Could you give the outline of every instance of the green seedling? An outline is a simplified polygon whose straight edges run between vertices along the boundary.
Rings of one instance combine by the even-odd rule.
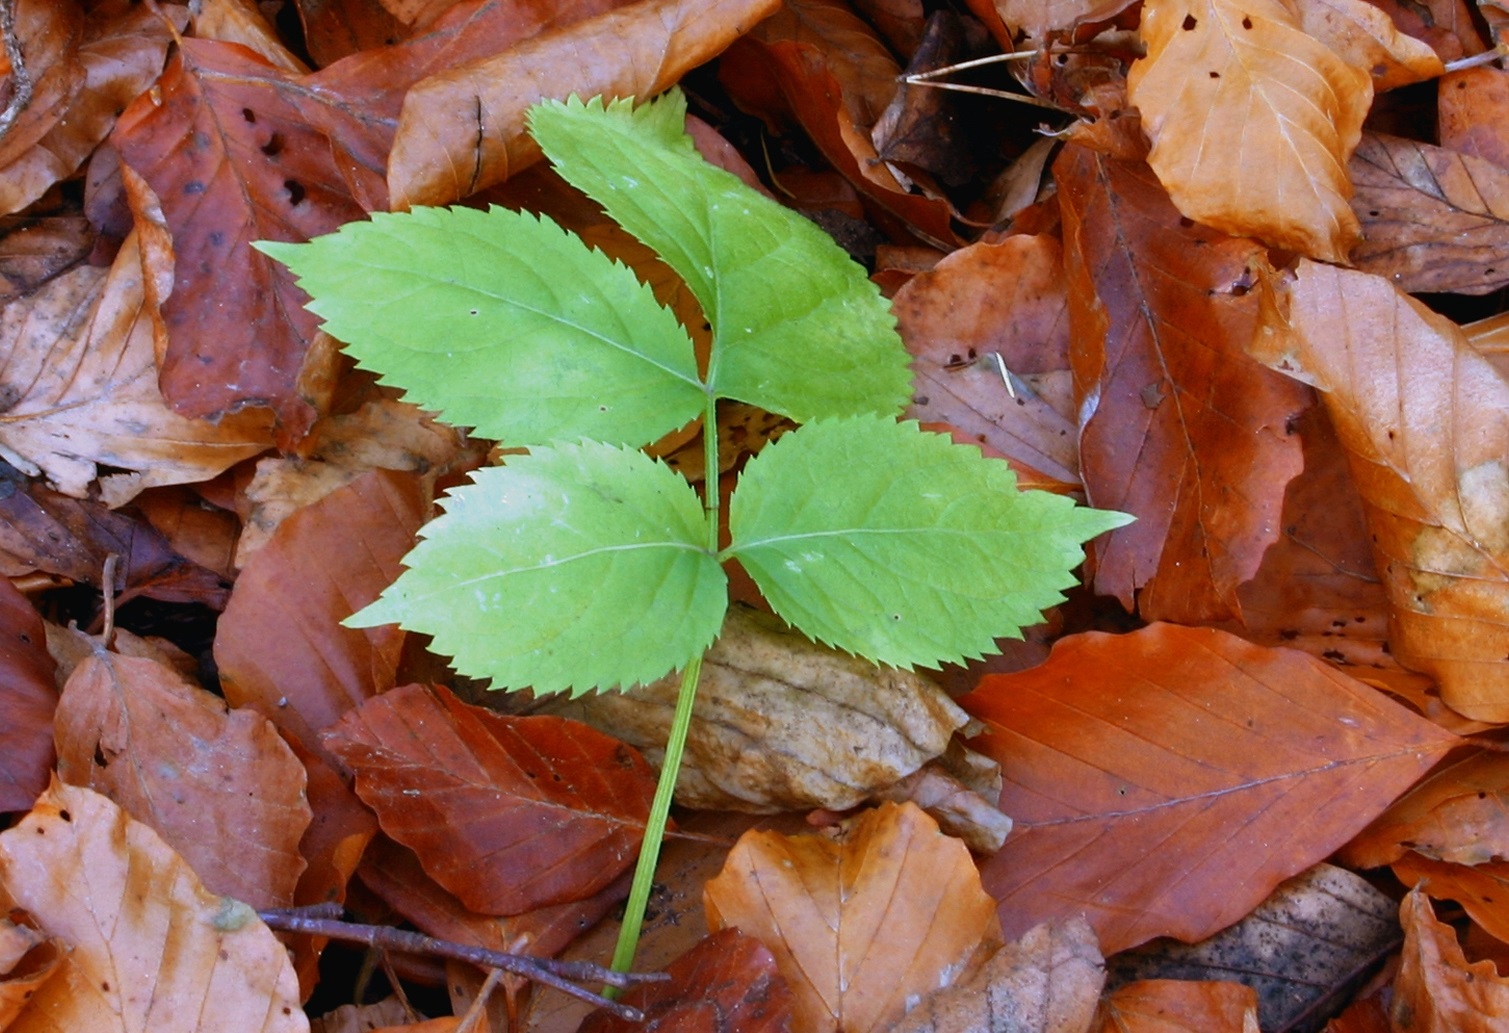
[[[449,492],[393,586],[346,623],[363,628],[389,623],[429,635],[459,671],[500,688],[572,693],[632,686],[682,670],[681,692],[614,962],[623,971],[632,961],[688,729],[703,654],[718,633],[728,603],[724,562],[739,560],[779,615],[814,639],[882,664],[931,667],[993,652],[997,637],[1017,637],[1074,584],[1084,541],[1131,518],[1076,506],[1063,496],[1018,490],[1010,466],[898,418],[910,395],[908,359],[887,304],[859,267],[814,225],[700,158],[684,130],[685,100],[675,91],[652,103],[547,102],[531,111],[532,133],[559,173],[659,255],[691,289],[713,331],[710,356],[702,373],[688,333],[632,273],[544,217],[502,209],[432,208],[372,217],[306,244],[257,245],[293,270],[318,316],[362,366],[453,423],[530,451],[472,474],[471,483]],[[747,463],[729,503],[730,545],[720,548],[717,490],[702,491],[639,448],[700,416],[709,471],[717,471],[716,400],[749,402],[801,424]]]

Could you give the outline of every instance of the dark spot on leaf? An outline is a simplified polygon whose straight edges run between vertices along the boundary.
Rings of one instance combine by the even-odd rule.
[[[101,747],[97,744],[95,748],[93,760],[96,766],[103,769],[108,767],[109,763],[108,759],[104,754]]]
[[[1389,440],[1391,441],[1395,439],[1396,435],[1394,430],[1390,429],[1386,432]]]
[[[479,309],[475,308],[469,309],[469,315],[474,316],[479,315]]]
[[[63,821],[71,823],[72,819],[71,814],[68,810],[64,809],[59,811],[59,816]]]
[[[102,991],[108,993],[111,991],[111,984],[107,981],[102,981],[101,986]]]
[[[183,193],[189,195],[197,195],[203,193],[206,188],[205,184],[199,180],[191,180],[183,186]]]
[[[1107,117],[1110,120],[1115,120],[1121,118],[1122,112],[1119,108],[1115,110],[1111,111]]]
[[[1198,23],[1197,19],[1192,15],[1187,14],[1183,21],[1181,26],[1184,31],[1192,31],[1197,27]]]
[[[927,406],[930,400],[928,396],[921,395],[914,397],[913,403],[917,406]]]
[[[290,201],[293,206],[299,205],[304,199],[306,195],[306,191],[302,184],[292,179],[286,179],[284,182],[284,187],[289,193]]]
[[[1181,216],[1179,220],[1179,224],[1181,228],[1192,228],[1195,224],[1193,220],[1185,216]]]
[[[1018,396],[1015,400],[1016,404],[1020,407],[1025,407],[1026,403],[1025,399]]]
[[[977,358],[977,352],[973,347],[969,348],[967,353],[969,359],[973,360]]]
[[[1209,78],[1214,79],[1220,79],[1221,77],[1220,72],[1211,70],[1208,73]]]
[[[1280,638],[1285,641],[1292,641],[1298,638],[1300,633],[1297,629],[1282,629],[1280,632]]]
[[[1353,618],[1355,622],[1360,624],[1366,622],[1366,616],[1359,615]]]
[[[1458,80],[1456,84],[1456,89],[1462,90],[1467,88],[1467,84],[1465,80]]]
[[[1347,660],[1344,654],[1336,650],[1327,650],[1322,653],[1322,656],[1336,663],[1342,664],[1346,664]]]
[[[1068,64],[1069,58],[1067,54],[1061,53],[1054,56],[1054,61],[1055,65],[1062,67]]]
[[[241,112],[242,116],[246,122],[253,124],[257,121],[256,116],[253,110],[244,106]]]
[[[1369,210],[1369,218],[1377,218],[1381,214],[1379,210]]]
[[[208,233],[207,240],[211,246],[218,247],[222,246],[226,240],[223,231],[215,230]]]
[[[263,154],[269,157],[275,157],[283,151],[285,144],[283,135],[279,133],[273,133],[265,144],[262,145],[260,149]]]
[[[1253,27],[1253,23],[1250,17],[1244,16],[1242,20],[1242,27],[1246,30],[1251,30]]]

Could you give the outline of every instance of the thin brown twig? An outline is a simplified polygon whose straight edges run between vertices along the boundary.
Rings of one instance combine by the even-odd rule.
[[[10,77],[13,89],[12,95],[4,110],[0,112],[0,141],[10,132],[20,115],[29,105],[33,96],[33,82],[27,69],[16,27],[15,0],[0,0],[0,34],[3,38],[4,51],[11,67]]]

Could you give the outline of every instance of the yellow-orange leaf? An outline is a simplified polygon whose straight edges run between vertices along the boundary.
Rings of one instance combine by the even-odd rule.
[[[735,927],[765,943],[795,995],[793,1028],[816,1033],[856,1033],[885,1028],[904,1014],[908,1000],[953,982],[984,938],[995,931],[994,903],[981,887],[978,872],[962,842],[942,835],[933,820],[913,804],[886,804],[859,817],[837,837],[752,831],[741,837],[718,876],[708,882],[703,898],[711,929]]]
[[[1502,1029],[1509,1020],[1509,981],[1498,975],[1492,962],[1487,960],[1468,965],[1453,930],[1434,916],[1428,898],[1418,889],[1410,893],[1401,906],[1401,919],[1405,932],[1405,944],[1390,1009],[1395,1031],[1407,1029],[1414,1033],[1488,1033]]]
[[[1293,0],[1147,0],[1140,25],[1148,54],[1133,65],[1128,77],[1129,97],[1140,110],[1144,127],[1153,144],[1148,160],[1181,212],[1192,219],[1231,234],[1257,237],[1265,242],[1329,261],[1343,261],[1360,231],[1347,201],[1352,193],[1345,166],[1373,97],[1368,71],[1350,65],[1302,30]]]

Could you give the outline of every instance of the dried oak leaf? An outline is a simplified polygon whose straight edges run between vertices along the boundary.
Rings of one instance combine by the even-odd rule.
[[[1490,960],[1468,964],[1453,930],[1434,916],[1428,898],[1417,888],[1401,904],[1400,915],[1405,931],[1405,943],[1399,972],[1395,979],[1390,1014],[1395,1030],[1407,1029],[1414,1033],[1493,1033],[1509,1022],[1509,980],[1499,976]]]
[[[1458,741],[1388,698],[1304,653],[1260,647],[1212,629],[1156,624],[1128,635],[1080,634],[1059,640],[1045,664],[1014,674],[988,676],[960,703],[989,727],[970,744],[1001,762],[1004,786],[999,805],[1015,822],[1004,848],[981,865],[985,888],[997,897],[1008,937],[1050,918],[1083,911],[1095,927],[1107,956],[1162,934],[1194,943],[1241,919],[1282,881],[1330,855]]]
[[[268,1033],[299,1033],[308,1029],[287,951],[246,904],[207,892],[189,866],[150,829],[92,790],[55,783],[20,824],[0,835],[0,887],[33,916],[40,930],[70,946],[61,972],[39,989],[7,1033],[52,1033],[59,1030],[150,1030],[154,1033],[198,1033],[211,1027]]]
[[[1285,485],[1302,468],[1301,442],[1287,431],[1286,420],[1311,404],[1311,393],[1252,362],[1242,353],[1258,319],[1257,299],[1249,294],[1248,264],[1263,250],[1253,241],[1226,236],[1182,219],[1146,165],[1109,158],[1071,143],[1056,161],[1070,303],[1071,363],[1080,424],[1080,474],[1092,505],[1136,514],[1137,521],[1097,540],[1093,586],[1149,620],[1204,622],[1240,616],[1238,588],[1252,577],[1279,531]]]
[[[1210,227],[1330,261],[1343,262],[1360,232],[1347,200],[1352,192],[1345,163],[1359,140],[1362,122],[1372,104],[1373,86],[1367,70],[1351,65],[1302,29],[1295,5],[1280,0],[1146,0],[1140,21],[1147,54],[1128,71],[1128,94],[1153,145],[1148,161],[1183,214]]]
[[[852,819],[840,833],[791,836],[753,831],[740,838],[718,876],[708,882],[703,896],[710,929],[734,927],[766,944],[794,995],[794,1029],[856,1033],[882,1029],[903,1016],[911,999],[951,983],[969,969],[973,955],[997,930],[993,902],[980,886],[978,872],[963,842],[941,835],[936,824],[914,805],[883,804]]]
[[[58,697],[53,678],[55,665],[47,650],[46,630],[36,608],[5,578],[0,578],[0,812],[26,811],[46,787],[55,756],[52,739],[53,717]]]
[[[493,915],[507,915],[592,896],[617,878],[634,860],[655,786],[654,773],[636,750],[581,723],[556,717],[509,717],[460,702],[447,691],[408,684],[365,701],[323,736],[326,746],[355,772],[358,795],[376,812],[385,833],[414,850],[428,874],[474,911]]]
[[[296,883],[305,866],[297,847],[311,817],[304,768],[265,718],[248,709],[229,710],[225,703],[154,660],[114,654],[98,647],[72,671],[59,701],[55,723],[59,778],[103,793],[135,818],[153,828],[196,872],[209,891],[240,899],[256,908],[291,906]]]
[[[1459,328],[1375,275],[1302,261],[1293,277],[1274,285],[1261,330],[1248,349],[1254,357],[1320,389],[1364,501],[1376,563],[1391,601],[1391,653],[1402,665],[1436,677],[1445,703],[1468,717],[1499,722],[1509,720],[1509,616],[1509,383],[1466,341]]]
[[[1236,983],[1219,981],[1150,980],[1122,987],[1111,994],[1101,1003],[1097,1024],[1090,1027],[1094,1033],[1259,1033],[1255,993],[1250,988]]]

